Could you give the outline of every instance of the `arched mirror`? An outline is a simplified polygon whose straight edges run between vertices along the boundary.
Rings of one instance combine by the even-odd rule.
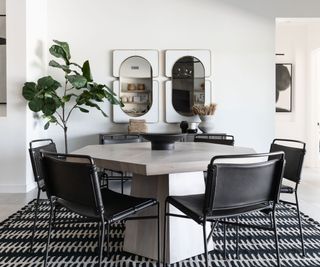
[[[128,116],[133,117],[137,117],[141,116],[145,114],[149,111],[151,107],[153,102],[152,87],[152,68],[150,63],[145,58],[138,56],[132,56],[123,61],[120,67],[119,75],[120,77],[120,97],[124,105],[122,109]]]
[[[172,103],[174,108],[180,115],[187,116],[193,116],[192,109],[193,105],[203,106],[205,103],[205,71],[204,67],[202,63],[198,58],[191,56],[186,56],[177,60],[173,66],[172,71]]]

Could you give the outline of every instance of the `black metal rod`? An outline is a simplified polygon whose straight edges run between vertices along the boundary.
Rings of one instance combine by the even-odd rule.
[[[54,210],[54,205],[51,199],[50,202],[50,214],[49,221],[48,234],[46,246],[45,256],[44,265],[45,267],[47,266],[48,256],[49,247],[50,243],[50,239],[52,226],[52,221]]]
[[[302,224],[301,219],[300,211],[299,207],[299,203],[298,198],[297,191],[295,191],[295,195],[297,210],[297,214],[299,226],[300,232],[300,237],[302,250],[302,254],[304,257],[306,253],[305,251],[304,240]]]
[[[34,216],[33,225],[31,241],[30,246],[30,252],[32,251],[33,247],[35,233],[37,220],[39,204],[40,194],[40,188],[38,188],[37,197],[36,201],[34,205],[35,210],[34,212]]]
[[[163,233],[164,231],[163,236],[163,260],[162,258],[163,262],[163,267],[166,267],[166,231],[167,217],[171,215],[168,215],[167,210],[167,205],[168,205],[167,201],[165,201],[164,208],[164,220]]]
[[[277,266],[280,267],[281,265],[280,259],[279,246],[278,236],[277,229],[277,225],[275,213],[275,209],[274,207],[272,215],[273,217],[273,221],[274,229],[273,227],[274,233],[275,242],[276,248],[277,262]]]
[[[205,261],[206,267],[210,266],[209,265],[208,262],[208,254],[207,243],[206,228],[206,220],[204,220],[203,223],[203,236],[205,257]]]

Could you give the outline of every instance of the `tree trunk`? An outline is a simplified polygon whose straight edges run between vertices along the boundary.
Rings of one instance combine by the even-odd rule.
[[[65,148],[65,152],[67,155],[68,151],[68,145],[67,132],[67,128],[65,125],[64,130],[64,134]]]

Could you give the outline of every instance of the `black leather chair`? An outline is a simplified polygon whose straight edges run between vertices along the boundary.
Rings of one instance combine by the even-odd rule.
[[[101,183],[101,186],[105,186],[109,189],[109,181],[121,181],[121,192],[123,195],[124,191],[124,183],[129,180],[132,179],[132,174],[125,172],[106,169],[103,169],[99,174],[100,179]],[[112,135],[102,135],[102,137],[100,137],[100,143],[105,144],[115,144],[132,143],[136,143],[141,142],[140,136],[139,135],[127,134],[114,134]]]
[[[280,266],[280,261],[277,228],[275,213],[279,198],[280,188],[282,180],[285,160],[283,151],[274,153],[243,155],[219,156],[213,157],[208,167],[208,176],[206,184],[205,194],[178,196],[167,196],[165,203],[165,208],[164,245],[165,247],[167,216],[172,216],[192,219],[203,227],[203,233],[206,267],[209,267],[208,258],[207,243],[210,239],[215,228],[218,223],[238,225],[272,231],[274,232],[278,267]],[[236,217],[240,215],[262,210],[267,208],[271,209],[274,223],[270,226],[242,224],[224,220],[232,217]],[[264,158],[264,161],[256,163],[215,163],[216,160],[230,160],[243,159],[245,158],[251,159],[256,158]],[[167,213],[168,204],[173,205],[185,215]],[[215,223],[208,237],[206,231],[206,222]],[[163,260],[165,265],[166,257],[164,246],[163,254]]]
[[[218,144],[234,146],[234,137],[233,135],[221,134],[198,134],[194,136],[194,142],[202,142]]]
[[[51,205],[48,235],[45,258],[45,266],[47,266],[48,258],[48,254],[52,225],[52,220],[56,202],[71,211],[91,221],[96,221],[99,234],[98,242],[99,252],[98,266],[101,266],[103,252],[105,233],[107,228],[107,252],[109,257],[109,228],[112,223],[129,219],[157,219],[158,229],[158,255],[160,258],[159,233],[159,204],[156,199],[146,198],[139,198],[118,193],[105,188],[101,191],[97,172],[93,160],[88,156],[65,154],[43,153],[42,160],[46,190]],[[135,213],[152,206],[157,206],[157,215],[153,216],[132,217]]]
[[[43,178],[43,172],[41,166],[40,157],[41,151],[56,152],[57,152],[55,144],[52,139],[37,139],[39,140],[34,140],[29,143],[29,153],[33,171],[34,177],[34,179],[37,184],[37,198],[35,202],[34,203],[34,218],[32,231],[32,235],[30,245],[30,250],[31,252],[33,247],[35,234],[37,220],[38,218],[38,211],[40,199],[40,195],[41,191],[44,192],[46,191]]]
[[[284,172],[284,178],[294,183],[294,187],[283,185],[281,187],[281,193],[291,194],[295,194],[295,202],[291,202],[280,200],[282,202],[291,205],[295,206],[297,210],[297,215],[299,226],[301,243],[302,251],[303,256],[305,256],[305,252],[303,232],[300,213],[298,195],[298,187],[300,183],[301,179],[301,174],[304,158],[306,151],[306,143],[297,140],[283,139],[274,139],[272,143],[270,148],[270,152],[281,151],[285,153],[286,164]]]

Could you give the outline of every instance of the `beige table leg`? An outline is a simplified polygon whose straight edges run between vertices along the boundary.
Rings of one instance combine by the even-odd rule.
[[[157,176],[143,176],[134,174],[132,184],[131,194],[135,196],[144,197],[153,197],[158,199],[160,203],[160,232],[161,244],[163,241],[163,220],[164,204],[165,198],[169,195],[176,195],[199,194],[204,193],[205,185],[202,171],[201,172],[181,173]],[[177,262],[190,257],[204,253],[202,227],[193,221],[188,219],[170,217],[168,225],[168,232],[166,248],[167,248],[167,262],[172,263]],[[126,225],[124,245],[124,251],[130,252],[139,255],[154,259],[157,259],[157,229],[155,220],[142,220],[140,221],[128,221]],[[157,213],[155,207],[140,213],[138,215],[149,215]],[[170,213],[179,213],[171,205],[170,207]],[[212,250],[212,243],[210,243],[208,248]],[[162,255],[162,244],[161,246],[161,257]],[[209,225],[207,231],[210,232]]]

